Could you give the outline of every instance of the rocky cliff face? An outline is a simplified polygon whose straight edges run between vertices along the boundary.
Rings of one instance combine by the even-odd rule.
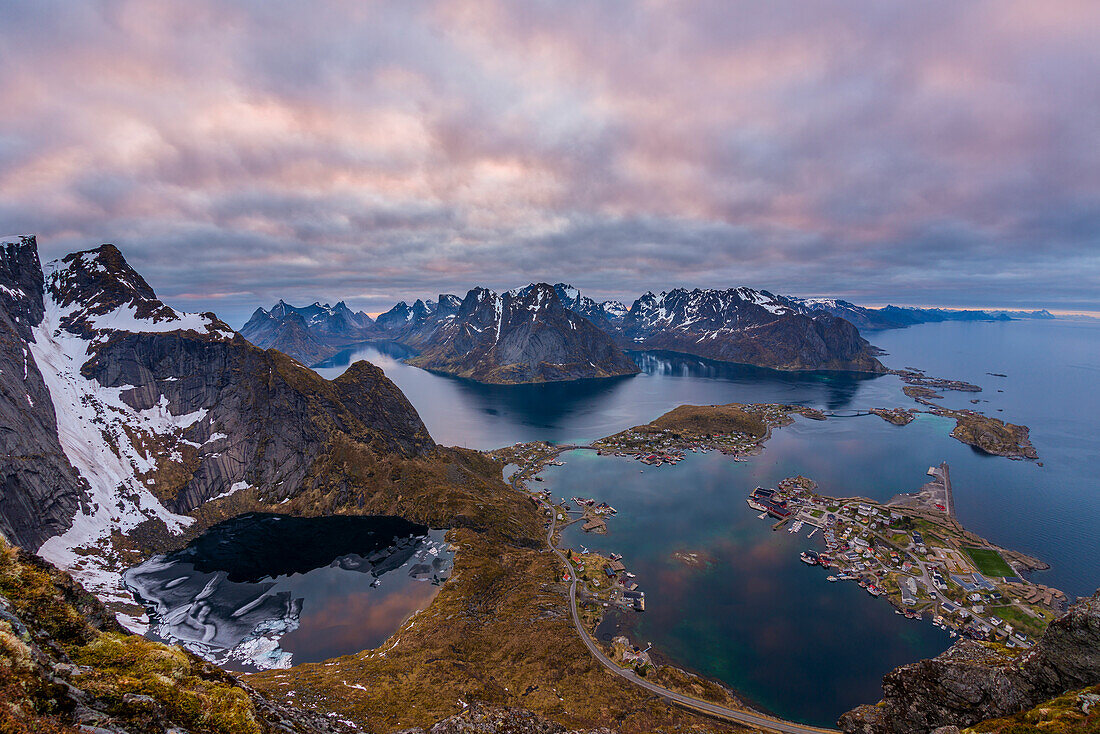
[[[456,313],[443,316],[427,339],[407,339],[411,345],[421,348],[421,353],[409,361],[413,365],[486,382],[509,383],[554,381],[606,377],[638,373],[638,368],[614,343],[611,338],[587,320],[562,305],[553,287],[546,284],[534,284],[501,295],[480,287],[469,292]]]
[[[831,370],[885,372],[884,368],[874,355],[875,351],[851,323],[824,313],[808,314],[790,299],[746,287],[721,291],[676,289],[659,295],[648,293],[637,299],[622,322],[620,341],[640,349],[664,349],[720,360],[787,370]]]
[[[87,492],[87,486],[68,460],[59,442],[57,420],[48,390],[28,345],[32,338],[32,331],[43,319],[43,279],[35,239],[31,237],[4,237],[0,243],[0,532],[12,542],[36,548],[48,538],[64,531],[70,524]]]
[[[842,716],[838,724],[846,732],[866,734],[923,734],[942,726],[966,727],[985,720],[1010,715],[1072,690],[1096,684],[1100,679],[1100,595],[1099,591],[1090,598],[1079,601],[1064,615],[1051,623],[1044,635],[1032,649],[1022,654],[994,645],[963,639],[937,658],[903,666],[886,675],[883,680],[884,699],[875,706],[862,706]]]
[[[3,247],[0,263],[0,404],[3,494],[0,498],[0,529],[11,541],[26,545],[75,575],[102,599],[129,599],[119,583],[113,537],[154,521],[168,533],[178,533],[193,523],[192,515],[211,500],[247,490],[274,503],[327,485],[334,471],[317,468],[338,450],[399,462],[420,459],[436,449],[414,408],[376,366],[359,362],[332,383],[279,352],[258,349],[211,314],[183,314],[162,303],[116,248],[108,245],[39,266],[34,238],[22,238]]]

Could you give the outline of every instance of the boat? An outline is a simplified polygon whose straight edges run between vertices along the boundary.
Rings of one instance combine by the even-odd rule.
[[[832,575],[828,575],[826,580],[831,583],[834,583],[838,581],[837,577]]]
[[[767,507],[762,504],[751,497],[746,500],[748,505],[752,508],[759,511],[767,511]]]
[[[800,555],[800,559],[805,563],[809,565],[817,565],[818,561],[818,555],[812,551],[803,551]]]

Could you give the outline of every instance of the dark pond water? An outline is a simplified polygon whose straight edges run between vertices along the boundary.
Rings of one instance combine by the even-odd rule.
[[[744,505],[745,490],[800,473],[814,478],[826,493],[884,498],[922,485],[928,465],[950,463],[959,519],[969,528],[1002,545],[1036,555],[1053,566],[1038,579],[1075,595],[1089,595],[1100,583],[1099,431],[1100,323],[1057,321],[933,324],[868,335],[889,354],[882,360],[890,367],[920,366],[934,376],[967,380],[985,388],[981,394],[945,392],[945,406],[970,407],[1028,426],[1044,466],[984,455],[948,437],[953,421],[925,415],[906,427],[895,427],[874,416],[798,422],[777,432],[762,455],[740,464],[718,455],[694,456],[677,467],[639,472],[635,462],[578,455],[544,475],[560,497],[581,493],[610,501],[621,511],[604,538],[578,537],[573,541],[623,553],[648,594],[638,633],[672,659],[723,680],[781,716],[827,725],[848,707],[879,698],[881,675],[898,664],[935,654],[951,642],[932,626],[905,620],[851,584],[826,584],[819,571],[798,562],[797,552],[815,542],[771,530]],[[339,355],[317,371],[331,378],[362,357],[379,364],[412,401],[437,441],[488,449],[534,438],[562,442],[590,440],[650,420],[681,403],[789,402],[841,412],[877,407],[913,406],[894,376],[867,378],[838,374],[791,374],[717,363],[671,354],[635,354],[643,374],[615,380],[532,386],[487,386],[428,373],[403,364],[401,350],[365,346]],[[700,572],[677,565],[670,556],[678,549],[707,551],[716,561]]]
[[[232,670],[268,669],[322,660],[375,647],[389,637],[410,614],[427,606],[448,574],[452,557],[442,533],[395,517],[357,517],[296,518],[255,512],[216,525],[182,550],[152,558],[124,574],[125,583],[150,612],[150,637],[181,645]]]

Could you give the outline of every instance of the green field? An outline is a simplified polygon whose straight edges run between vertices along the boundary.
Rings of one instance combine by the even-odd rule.
[[[1034,637],[1040,636],[1048,624],[1047,620],[1040,619],[1027,614],[1014,606],[992,606],[987,608],[989,613],[997,616],[1013,626],[1016,631],[1021,631]]]
[[[998,552],[989,549],[971,548],[964,547],[962,550],[972,559],[978,571],[984,575],[997,577],[1014,576],[1015,572],[1011,568],[1003,559]]]

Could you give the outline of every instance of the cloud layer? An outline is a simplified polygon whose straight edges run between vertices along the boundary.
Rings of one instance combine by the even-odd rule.
[[[254,306],[277,300],[337,300],[375,312],[402,298],[541,280],[568,280],[597,296],[630,298],[651,287],[751,285],[799,295],[842,295],[857,301],[1100,310],[1100,5],[1093,0],[1006,0],[699,2],[372,2],[9,0],[0,7],[0,230],[38,233],[47,256],[113,240],[166,299],[184,308],[214,309],[238,324]]]

